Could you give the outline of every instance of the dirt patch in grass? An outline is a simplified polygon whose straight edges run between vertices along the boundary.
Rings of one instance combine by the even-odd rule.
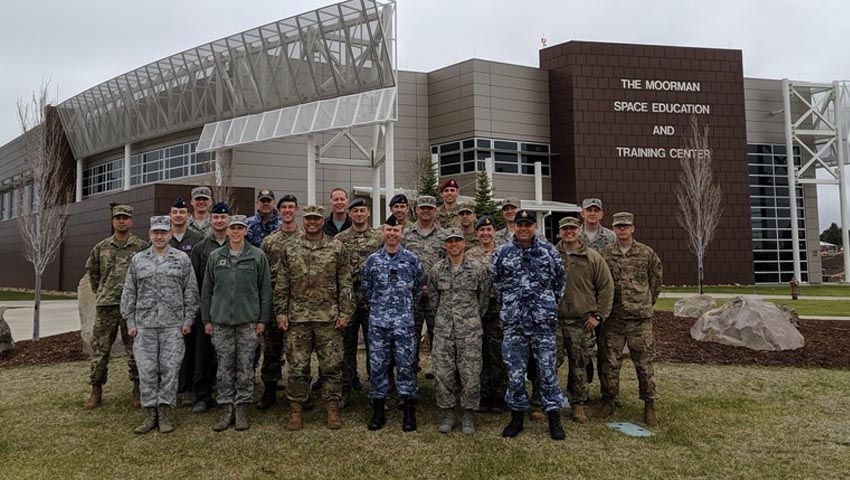
[[[73,361],[87,360],[88,356],[84,353],[82,340],[79,331],[75,331],[41,338],[39,341],[29,340],[15,342],[15,348],[0,354],[0,367],[47,365]]]

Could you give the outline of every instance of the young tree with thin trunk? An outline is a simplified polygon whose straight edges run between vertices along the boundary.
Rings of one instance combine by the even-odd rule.
[[[232,149],[222,149],[215,152],[216,157],[215,166],[211,176],[211,180],[214,199],[217,202],[225,202],[231,210],[231,214],[236,214],[235,200],[233,186],[233,170]]]
[[[19,207],[18,224],[23,244],[24,258],[33,265],[35,280],[34,295],[33,340],[40,337],[40,308],[43,273],[48,265],[54,261],[63,242],[68,211],[73,192],[68,186],[70,182],[70,172],[62,165],[68,149],[58,115],[48,103],[48,88],[46,84],[28,100],[19,100],[17,106],[17,116],[24,135],[23,155],[30,170],[22,178],[28,178],[18,189],[17,199]]]
[[[687,235],[689,248],[697,258],[699,294],[703,294],[704,274],[704,261],[707,250],[714,237],[722,215],[721,188],[715,181],[712,169],[712,151],[710,147],[708,126],[700,126],[697,116],[690,116],[691,136],[687,138],[685,148],[694,153],[687,158],[680,158],[681,171],[679,175],[676,196],[679,208],[677,219]]]

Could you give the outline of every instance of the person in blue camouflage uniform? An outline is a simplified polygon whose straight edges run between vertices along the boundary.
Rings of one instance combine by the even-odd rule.
[[[247,228],[246,241],[254,247],[260,248],[264,239],[269,235],[278,230],[281,226],[282,221],[279,214],[274,205],[275,196],[273,192],[267,189],[261,189],[258,194],[256,204],[256,214],[247,220]]]
[[[414,307],[421,298],[424,282],[424,272],[422,264],[415,254],[401,246],[402,224],[392,215],[385,220],[382,232],[384,246],[367,259],[362,271],[362,293],[364,301],[369,304],[368,336],[370,363],[370,389],[369,396],[372,401],[373,415],[368,425],[369,430],[380,430],[385,424],[385,402],[389,388],[388,376],[390,360],[394,359],[397,370],[396,381],[396,391],[404,403],[403,431],[416,431],[415,402],[418,397],[415,366],[416,343],[418,339],[414,325]]]
[[[556,377],[556,328],[558,321],[558,307],[565,291],[566,277],[562,259],[555,247],[536,236],[536,220],[533,214],[526,210],[520,210],[515,217],[516,229],[513,239],[499,248],[493,256],[491,271],[492,285],[501,308],[501,321],[504,332],[502,355],[508,371],[508,386],[505,401],[512,412],[510,422],[501,433],[505,437],[515,437],[523,428],[524,413],[530,404],[525,382],[530,351],[537,363],[544,409],[548,416],[550,436],[556,440],[563,440],[565,436],[560,420],[560,412],[563,396]]]

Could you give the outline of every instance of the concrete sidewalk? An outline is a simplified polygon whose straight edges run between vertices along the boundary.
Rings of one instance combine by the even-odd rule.
[[[705,294],[718,299],[728,299],[739,296],[741,297],[765,300],[791,300],[790,293],[786,295],[741,294],[717,293],[707,293]],[[799,300],[834,301],[841,301],[850,302],[850,297],[820,296],[810,296],[800,295]],[[666,292],[662,292],[659,298],[686,298],[696,296],[698,293]]]
[[[41,302],[40,331],[40,337],[44,337],[79,330],[80,324],[77,300],[51,300]],[[33,301],[9,301],[0,303],[0,307],[7,307],[3,315],[11,330],[14,341],[28,340],[32,338],[33,320]]]

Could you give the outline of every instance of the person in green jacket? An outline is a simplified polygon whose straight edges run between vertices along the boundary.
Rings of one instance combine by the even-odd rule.
[[[245,405],[253,400],[253,357],[259,343],[259,339],[271,317],[272,295],[269,264],[266,255],[258,248],[246,243],[247,221],[245,215],[231,215],[228,227],[228,244],[212,252],[207,263],[203,284],[201,309],[205,332],[212,337],[218,365],[217,378],[218,402],[222,408],[222,415],[213,427],[213,431],[224,431],[234,422],[236,431],[249,429]]]

